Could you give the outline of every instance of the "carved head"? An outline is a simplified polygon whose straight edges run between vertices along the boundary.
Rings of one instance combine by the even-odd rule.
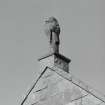
[[[60,33],[60,29],[59,24],[56,18],[52,17],[49,17],[51,18],[47,18],[49,19],[45,21],[45,23],[46,31],[52,32],[51,31],[56,33],[58,36]]]

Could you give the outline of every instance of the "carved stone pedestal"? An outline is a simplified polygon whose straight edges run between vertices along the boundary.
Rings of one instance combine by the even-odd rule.
[[[41,68],[40,66],[41,70],[43,68],[41,67],[49,66],[47,67],[51,67],[55,66],[67,72],[69,72],[69,64],[71,60],[68,58],[67,58],[64,56],[58,53],[50,53],[46,55],[41,57],[38,59],[40,63]]]

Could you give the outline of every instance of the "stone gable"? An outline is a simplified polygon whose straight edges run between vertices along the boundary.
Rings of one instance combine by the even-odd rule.
[[[99,98],[96,94],[94,94],[92,93],[92,89],[89,90],[89,87],[84,84],[81,81],[79,84],[79,80],[77,80],[69,74],[56,67],[51,68],[47,67],[42,74],[38,80],[36,84],[28,95],[26,99],[23,104],[24,105],[105,105],[105,100],[103,100],[105,97],[100,96]]]

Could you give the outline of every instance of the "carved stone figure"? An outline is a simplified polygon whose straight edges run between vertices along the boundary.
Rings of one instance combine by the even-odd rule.
[[[45,21],[45,33],[47,36],[49,41],[50,47],[51,52],[58,53],[59,53],[59,46],[60,42],[59,38],[60,32],[60,27],[56,18],[52,17],[49,17],[51,18],[47,18],[49,19]]]

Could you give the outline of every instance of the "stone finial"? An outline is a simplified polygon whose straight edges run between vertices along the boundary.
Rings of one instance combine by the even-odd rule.
[[[47,35],[49,43],[50,49],[51,52],[55,53],[59,53],[59,46],[60,42],[59,38],[60,32],[60,27],[56,18],[52,17],[48,18],[45,22],[45,34]]]

